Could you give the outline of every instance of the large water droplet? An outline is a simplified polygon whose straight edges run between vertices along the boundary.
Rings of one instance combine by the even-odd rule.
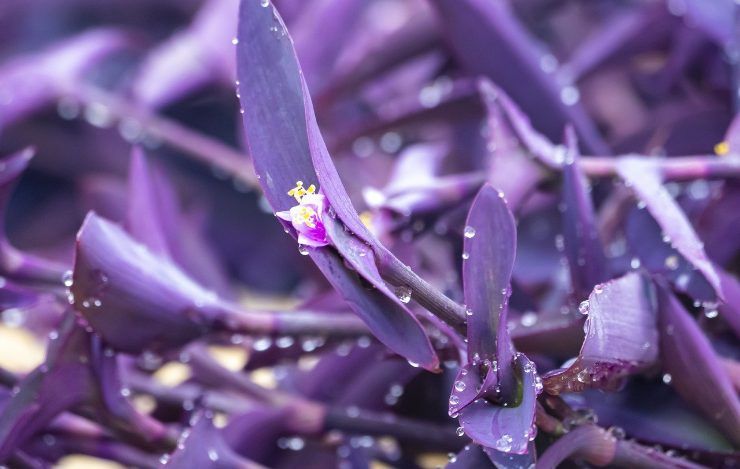
[[[503,452],[511,452],[512,448],[513,439],[511,435],[504,434],[496,441],[495,446],[496,449]]]
[[[458,396],[454,395],[452,395],[451,397],[450,395],[449,402],[450,406],[456,406],[459,404],[460,400]]]
[[[463,392],[466,388],[466,386],[465,382],[461,381],[456,381],[454,385],[455,390],[459,392]]]
[[[668,373],[666,373],[662,376],[662,380],[664,384],[669,385],[672,381],[672,375]]]
[[[208,450],[208,459],[214,462],[218,461],[219,457],[217,451],[214,449],[212,448]]]
[[[303,245],[299,245],[298,250],[301,255],[305,256],[309,254],[309,250],[307,246]]]
[[[268,0],[260,0],[260,5],[263,7],[268,7],[270,5],[270,1]]]
[[[584,300],[579,304],[578,309],[581,314],[585,315],[589,314],[590,304],[588,300]]]
[[[412,290],[408,287],[404,286],[400,286],[396,288],[395,293],[398,299],[403,303],[409,303],[410,300],[412,295]]]
[[[463,427],[461,426],[457,428],[456,431],[457,436],[461,437],[464,436],[465,433]]]
[[[464,229],[464,237],[469,239],[474,237],[476,235],[476,231],[474,227],[470,226],[466,226]]]
[[[463,252],[461,257],[462,257],[463,260],[468,260],[470,258],[470,254],[467,252]]]

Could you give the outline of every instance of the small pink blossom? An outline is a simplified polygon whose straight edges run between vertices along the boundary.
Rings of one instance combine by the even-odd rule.
[[[323,222],[327,207],[325,195],[318,193],[314,193],[314,186],[310,186],[308,191],[304,190],[300,181],[296,188],[288,194],[294,196],[299,203],[287,211],[276,212],[276,216],[282,219],[290,222],[298,234],[298,244],[313,247],[320,247],[329,244],[327,239],[325,226]]]

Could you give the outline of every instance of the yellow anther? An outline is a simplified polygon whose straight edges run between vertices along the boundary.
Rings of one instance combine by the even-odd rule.
[[[726,155],[728,154],[730,150],[729,143],[726,141],[721,141],[714,146],[714,151],[717,155],[722,156]]]
[[[294,197],[297,202],[301,202],[302,197],[309,194],[314,194],[316,191],[316,186],[312,184],[307,188],[303,188],[303,181],[296,181],[296,187],[288,191],[288,195]]]
[[[313,209],[309,207],[304,206],[297,210],[295,217],[297,222],[304,224],[312,228],[316,228],[316,213]]]
[[[288,190],[288,195],[293,197],[297,200],[296,201],[300,202],[302,198],[307,192],[305,188],[303,186],[303,182],[301,181],[297,181],[296,183],[296,187],[295,187],[289,191]]]

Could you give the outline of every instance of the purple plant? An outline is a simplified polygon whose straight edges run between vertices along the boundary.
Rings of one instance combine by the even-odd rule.
[[[645,2],[441,0],[205,0],[176,1],[7,0],[0,8],[0,149],[0,276],[0,465],[16,468],[82,467],[76,454],[134,468],[364,468],[379,465],[402,468],[735,467],[740,449],[740,214],[740,62],[739,7],[731,0],[658,0]]]

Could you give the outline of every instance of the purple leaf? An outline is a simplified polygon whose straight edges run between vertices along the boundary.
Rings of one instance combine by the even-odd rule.
[[[292,208],[294,200],[285,194],[299,181],[317,183],[337,217],[327,224],[327,233],[340,255],[331,252],[330,248],[313,248],[310,253],[319,268],[355,311],[362,318],[381,341],[410,360],[429,368],[436,368],[436,358],[421,326],[390,290],[377,272],[374,262],[375,253],[362,242],[384,251],[360,220],[341,182],[318,129],[309,95],[289,37],[280,17],[271,6],[263,7],[257,2],[242,1],[240,12],[237,57],[239,85],[247,143],[266,197],[273,209],[283,211]],[[362,276],[379,290],[368,292],[361,284],[357,274],[348,270],[343,263],[345,257]],[[352,234],[345,233],[342,223]]]
[[[718,427],[735,446],[740,445],[740,401],[727,374],[724,370],[715,351],[707,338],[693,319],[674,296],[662,286],[659,290],[659,319],[661,346],[661,357],[664,370],[671,375],[671,382],[679,394],[704,414],[706,418]]]
[[[596,225],[593,205],[587,180],[584,175],[578,163],[580,157],[574,133],[569,128],[566,133],[567,153],[562,171],[562,202],[565,207],[563,211],[563,235],[565,252],[568,262],[572,285],[577,298],[582,298],[588,295],[594,285],[607,280],[607,266]]]
[[[579,310],[588,315],[584,328],[586,335],[579,355],[569,367],[548,373],[544,378],[545,389],[552,394],[558,394],[562,392],[577,392],[590,387],[609,390],[618,389],[624,377],[654,364],[658,355],[658,335],[656,314],[649,298],[650,289],[645,279],[637,273],[629,273],[623,277],[595,286],[588,300],[579,305]]]
[[[513,217],[500,193],[487,184],[480,191],[473,203],[467,218],[464,237],[463,281],[466,305],[469,311],[468,322],[468,362],[477,365],[483,360],[498,360],[498,380],[506,388],[510,387],[512,359],[514,351],[506,326],[506,314],[508,299],[511,291],[510,280],[513,267],[516,248],[516,229]]]
[[[660,227],[652,216],[645,210],[636,209],[627,215],[626,220],[625,234],[631,250],[638,258],[641,266],[654,275],[659,275],[670,281],[674,288],[689,295],[699,301],[709,301],[715,298],[714,288],[707,281],[700,271],[696,270],[692,264],[674,247],[664,241],[662,236]]]
[[[110,344],[118,349],[138,353],[144,349],[182,345],[203,334],[212,323],[213,318],[198,312],[217,306],[218,300],[215,294],[204,289],[165,259],[158,256],[132,239],[118,226],[90,212],[78,233],[72,285],[70,289],[77,307],[90,323]]]
[[[460,421],[467,435],[475,442],[489,448],[505,453],[523,454],[528,452],[530,439],[536,435],[536,428],[534,424],[537,394],[540,386],[536,370],[533,364],[524,355],[519,354],[516,359],[514,367],[518,383],[518,401],[507,406],[495,406],[484,399],[478,399],[460,411]]]
[[[170,456],[161,460],[163,468],[182,469],[195,467],[207,469],[258,469],[264,467],[256,463],[247,460],[241,457],[232,450],[225,441],[219,430],[215,428],[210,418],[204,416],[202,412],[193,417],[191,427],[183,431],[178,444],[178,449]]]
[[[139,241],[147,246],[152,252],[172,260],[202,285],[212,288],[220,294],[228,297],[232,295],[225,272],[196,226],[181,210],[175,190],[160,167],[149,163],[140,148],[136,147],[132,153],[129,172],[128,209],[126,220],[126,229]]]
[[[618,160],[617,167],[618,174],[635,193],[638,199],[642,202],[661,228],[666,240],[702,273],[706,279],[713,287],[718,296],[722,297],[721,287],[718,275],[704,252],[703,244],[699,239],[686,216],[680,207],[663,186],[659,167],[652,162],[634,158],[625,157]]]
[[[502,92],[486,79],[481,79],[478,85],[479,92],[485,106],[487,130],[486,134],[487,148],[490,154],[490,161],[488,171],[488,181],[504,193],[511,208],[515,212],[535,190],[546,174],[527,153],[520,143],[510,123],[505,117],[499,97],[503,96]],[[504,96],[503,100],[508,99]]]

